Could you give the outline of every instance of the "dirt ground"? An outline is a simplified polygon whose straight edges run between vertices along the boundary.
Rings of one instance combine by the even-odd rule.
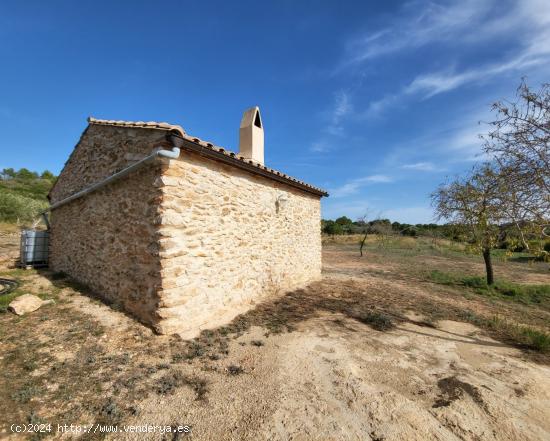
[[[193,439],[207,440],[550,440],[550,366],[546,357],[514,343],[494,329],[474,326],[471,317],[505,316],[548,331],[550,314],[547,308],[480,296],[425,281],[422,276],[425,267],[450,268],[478,271],[479,260],[416,250],[391,254],[370,248],[362,259],[351,245],[329,244],[324,246],[324,280],[264,303],[222,328],[204,333],[195,341],[184,341],[176,336],[159,336],[61,276],[44,271],[24,271],[5,268],[3,277],[18,278],[23,292],[34,292],[57,302],[21,318],[8,313],[0,314],[0,428],[5,439],[56,438],[64,439],[159,440]],[[497,274],[532,283],[550,283],[548,267],[510,262],[497,264]],[[120,432],[128,425],[191,426],[191,434],[155,433],[99,433],[114,424]],[[21,435],[9,432],[11,423],[53,423],[51,433]],[[75,434],[56,432],[57,423],[94,426],[95,433]]]

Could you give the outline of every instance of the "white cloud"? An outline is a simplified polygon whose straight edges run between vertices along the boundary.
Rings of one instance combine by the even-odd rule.
[[[492,119],[489,108],[483,104],[484,100],[477,100],[456,110],[461,117],[455,120],[450,120],[446,125],[431,125],[426,128],[418,135],[396,144],[386,146],[387,153],[380,166],[387,170],[401,169],[422,172],[431,172],[435,173],[449,171],[466,165],[471,166],[467,163],[483,161],[489,158],[483,153],[482,146],[483,142],[478,135],[488,132],[490,127],[484,122]]]
[[[310,151],[317,153],[325,153],[331,150],[333,144],[326,139],[327,136],[336,136],[340,137],[344,134],[343,119],[352,112],[353,109],[348,92],[341,90],[334,94],[334,101],[332,109],[328,113],[328,124],[323,130],[326,135],[323,139],[319,139],[313,142],[310,147]]]
[[[325,140],[319,140],[321,141],[316,141],[312,143],[310,147],[310,151],[318,153],[323,153],[327,152],[331,150],[331,145]]]
[[[382,114],[389,108],[395,106],[401,97],[400,94],[391,94],[385,96],[379,100],[371,101],[368,106],[366,111],[362,113],[362,116],[366,118],[371,118],[376,117]]]
[[[415,3],[404,9],[404,13],[387,28],[368,35],[359,40],[352,55],[348,54],[348,63],[360,65],[365,60],[391,52],[402,51],[413,47],[450,42],[454,45],[478,43],[483,44],[493,44],[489,40],[498,37],[500,41],[508,42],[509,50],[507,55],[498,61],[481,63],[475,68],[458,69],[452,66],[416,76],[408,85],[371,102],[361,115],[367,118],[378,116],[390,108],[411,97],[418,97],[425,99],[471,84],[479,84],[506,74],[525,75],[527,70],[546,68],[550,67],[550,0],[523,0],[503,3],[472,1],[463,2],[455,1],[444,6],[434,3],[423,6]],[[421,12],[410,12],[416,9]]]
[[[431,43],[454,39],[458,35],[466,35],[472,38],[472,34],[468,34],[464,31],[473,28],[479,30],[473,35],[479,37],[489,32],[484,30],[482,24],[495,1],[464,0],[451,3],[439,4],[435,2],[414,1],[407,4],[389,26],[366,34],[348,43],[346,65],[356,64],[391,53],[424,46]]]
[[[403,169],[428,172],[445,170],[434,165],[432,162],[414,162],[416,163],[405,164],[400,167]]]
[[[335,95],[334,102],[334,106],[331,115],[330,123],[327,129],[328,133],[334,135],[338,135],[342,134],[343,130],[341,123],[343,118],[347,115],[352,111],[352,107],[348,93],[342,91],[338,91]]]
[[[471,162],[482,161],[489,158],[482,150],[482,141],[479,134],[484,130],[473,121],[464,127],[451,131],[443,141],[439,141],[438,149],[445,152],[451,162]]]
[[[330,197],[338,198],[348,196],[357,193],[363,186],[371,184],[390,183],[394,181],[393,178],[386,175],[378,174],[371,175],[354,179],[338,187],[329,190]]]
[[[421,75],[415,78],[403,91],[404,94],[421,94],[425,98],[430,98],[438,94],[452,90],[469,83],[481,82],[504,73],[516,71],[520,72],[527,68],[549,63],[550,60],[540,56],[540,52],[534,57],[530,51],[520,56],[497,64],[491,64],[480,67],[481,68],[470,69],[460,72],[437,72]]]
[[[361,182],[370,183],[389,183],[394,181],[394,179],[390,177],[385,175],[378,174],[376,175],[371,175],[360,179]]]

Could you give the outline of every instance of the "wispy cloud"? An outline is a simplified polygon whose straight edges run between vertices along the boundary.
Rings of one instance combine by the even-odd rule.
[[[415,94],[420,94],[424,98],[430,98],[441,93],[450,91],[466,84],[481,82],[502,74],[509,72],[517,71],[521,73],[523,69],[549,63],[550,59],[544,56],[540,52],[535,55],[529,51],[519,56],[496,64],[490,64],[473,69],[468,69],[460,72],[452,71],[428,73],[417,77],[404,89],[403,93],[408,95]],[[548,36],[550,39],[550,32]]]
[[[439,171],[446,170],[443,168],[439,167],[434,164],[430,162],[414,162],[416,163],[405,164],[401,166],[402,169],[418,171],[427,172]]]
[[[319,140],[312,143],[310,147],[310,151],[317,153],[324,153],[329,151],[332,150],[332,144],[330,143],[325,139],[321,140]]]
[[[464,34],[465,29],[472,28],[484,29],[480,25],[485,19],[495,1],[468,0],[442,4],[434,2],[415,1],[407,3],[403,8],[400,15],[387,27],[366,34],[349,42],[346,52],[346,65],[361,63],[371,59],[408,49],[421,47],[436,41],[440,42],[454,38],[458,34]],[[475,35],[479,36],[485,32],[479,31]]]
[[[399,101],[401,97],[401,93],[387,95],[380,99],[376,100],[370,102],[365,112],[361,112],[361,116],[367,118],[375,118],[385,113],[387,109],[394,107]]]
[[[484,129],[472,121],[471,123],[459,129],[451,131],[443,141],[440,140],[438,146],[439,151],[444,152],[450,162],[470,162],[483,161],[489,157],[482,151],[482,141],[480,138],[480,134]]]
[[[367,35],[355,43],[353,54],[348,53],[348,62],[360,66],[363,61],[392,52],[402,51],[414,47],[440,44],[448,42],[454,45],[478,43],[491,44],[487,40],[497,37],[505,42],[513,38],[508,54],[500,60],[484,63],[474,68],[457,69],[455,60],[449,67],[418,75],[405,86],[380,98],[372,100],[364,111],[360,112],[363,117],[370,118],[379,116],[388,110],[412,98],[428,99],[436,95],[454,90],[466,85],[482,83],[505,74],[513,73],[520,76],[525,74],[527,69],[550,67],[550,2],[546,0],[523,0],[516,2],[506,2],[502,5],[493,1],[485,2],[473,1],[461,2],[457,1],[443,5],[431,3],[426,7],[407,7],[399,17],[389,27]]]
[[[335,95],[334,102],[334,106],[331,113],[331,117],[329,126],[327,128],[328,133],[334,135],[338,135],[342,134],[343,130],[342,124],[342,119],[351,112],[352,108],[350,101],[349,95],[344,91],[338,91]]]
[[[344,129],[343,122],[344,118],[352,112],[353,108],[348,92],[341,90],[335,93],[334,98],[333,105],[328,113],[328,122],[323,131],[324,135],[322,139],[319,139],[313,142],[310,147],[310,151],[317,153],[324,153],[331,150],[334,143],[329,141],[326,137],[341,137],[344,133]]]
[[[335,198],[343,197],[355,194],[363,187],[370,184],[392,183],[395,180],[391,177],[386,175],[378,174],[371,175],[354,179],[338,187],[329,190],[330,195]]]
[[[482,150],[482,141],[479,135],[486,132],[490,128],[482,121],[488,121],[490,116],[489,109],[479,103],[472,103],[459,109],[463,117],[450,121],[444,126],[436,126],[425,129],[423,133],[400,143],[387,146],[387,154],[383,161],[382,168],[387,169],[399,169],[433,173],[444,172],[469,163],[488,159]]]

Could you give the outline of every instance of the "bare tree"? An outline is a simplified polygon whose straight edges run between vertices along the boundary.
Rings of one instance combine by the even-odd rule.
[[[359,249],[361,258],[363,255],[363,249],[368,236],[368,221],[370,213],[370,210],[367,209],[364,215],[357,220],[360,222],[362,222],[363,226],[363,236],[360,242],[360,249]]]
[[[516,100],[512,102],[506,101],[497,102],[492,107],[496,114],[496,120],[491,123],[492,129],[487,135],[483,136],[485,152],[494,158],[499,167],[500,195],[501,205],[508,220],[514,224],[517,229],[524,247],[529,251],[538,252],[531,249],[526,236],[534,236],[543,237],[545,225],[549,224],[550,208],[550,84],[544,84],[539,91],[532,91],[523,80],[517,91]]]
[[[365,243],[369,234],[370,228],[371,228],[369,219],[371,218],[371,211],[368,209],[366,209],[365,212],[357,221],[363,223],[363,232],[361,233],[363,236],[359,242],[359,255],[363,258],[363,248],[365,247]],[[371,221],[373,222],[377,219],[381,219],[381,212]],[[374,232],[377,233],[377,231]]]
[[[376,235],[379,247],[384,249],[389,247],[390,243],[390,240],[393,235],[393,231],[390,223],[380,222],[382,220],[379,218],[374,220],[373,229]]]
[[[441,185],[432,195],[432,201],[438,220],[445,220],[463,228],[469,241],[483,256],[486,269],[486,280],[489,285],[494,284],[494,275],[491,257],[491,251],[498,239],[502,217],[502,211],[499,198],[499,183],[498,174],[488,164],[475,168],[467,178],[458,178],[450,183]]]

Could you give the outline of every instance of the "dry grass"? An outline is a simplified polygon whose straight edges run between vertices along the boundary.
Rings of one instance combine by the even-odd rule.
[[[57,302],[24,317],[18,317],[8,313],[0,313],[0,368],[4,374],[0,377],[0,425],[43,418],[61,424],[75,422],[100,421],[113,424],[136,414],[140,402],[150,396],[169,396],[181,388],[189,389],[200,403],[208,401],[209,381],[213,378],[231,377],[242,378],[249,375],[239,362],[231,359],[231,343],[253,327],[263,328],[264,339],[248,339],[243,343],[255,351],[263,351],[270,336],[294,331],[312,318],[335,314],[369,326],[376,332],[389,332],[406,322],[433,327],[443,318],[474,323],[495,338],[522,349],[525,355],[540,363],[549,363],[546,335],[550,332],[550,312],[536,303],[513,303],[504,299],[479,294],[460,285],[434,283],[426,275],[428,271],[457,272],[472,276],[481,274],[482,262],[478,257],[464,254],[452,245],[408,238],[403,238],[382,248],[376,240],[370,240],[364,257],[360,259],[355,244],[325,243],[324,256],[325,276],[323,280],[261,304],[222,327],[204,332],[194,340],[184,341],[176,337],[156,336],[139,324],[125,318],[130,324],[122,331],[109,331],[96,319],[78,310],[71,300],[79,295],[81,288],[59,274],[4,270],[0,275],[20,279],[19,294],[31,289],[38,280],[50,280],[52,285],[40,292],[42,296],[55,298]],[[548,265],[509,260],[496,262],[496,276],[524,283],[532,279],[549,280]],[[463,385],[452,383],[443,398],[449,400]],[[425,317],[424,321],[410,320],[411,310]],[[331,319],[336,327],[346,327],[345,320]]]
[[[4,235],[16,233],[20,232],[21,226],[18,225],[13,223],[0,222],[0,234]]]

